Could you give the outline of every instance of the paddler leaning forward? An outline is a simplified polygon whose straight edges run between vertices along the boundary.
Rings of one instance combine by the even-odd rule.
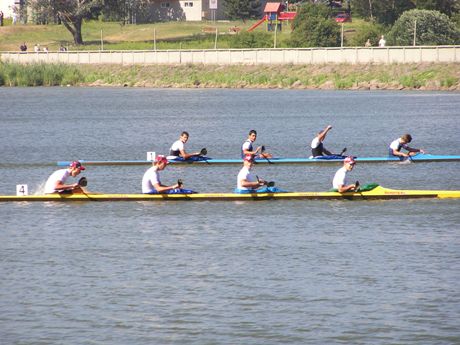
[[[143,176],[142,183],[142,194],[155,194],[159,193],[164,194],[188,194],[195,193],[194,191],[181,188],[183,184],[181,180],[178,180],[176,184],[168,186],[162,184],[160,180],[160,176],[159,172],[165,169],[168,164],[168,159],[163,155],[158,155],[153,162],[153,166],[146,171]]]
[[[85,170],[85,167],[81,165],[80,161],[74,161],[70,163],[68,168],[55,171],[52,175],[50,175],[45,185],[44,190],[44,194],[61,193],[83,193],[83,191],[80,183],[66,184],[67,179],[70,177],[74,177],[78,176],[81,172]],[[79,180],[82,181],[83,177]]]
[[[259,179],[258,176],[254,175],[251,171],[254,164],[254,156],[250,154],[244,156],[243,161],[243,167],[240,171],[237,177],[237,188],[233,191],[240,194],[255,193],[263,193],[286,192],[274,186],[274,182],[268,182],[262,179]]]

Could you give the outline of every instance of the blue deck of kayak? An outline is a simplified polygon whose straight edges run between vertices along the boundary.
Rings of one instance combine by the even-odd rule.
[[[306,158],[271,158],[270,160],[264,159],[256,159],[256,163],[267,164],[297,164],[320,163],[333,163],[342,162],[342,159],[328,159]],[[129,160],[107,161],[102,161],[80,160],[81,164],[92,165],[140,165],[151,164],[151,161],[143,160]],[[413,157],[411,160],[421,162],[446,161],[460,161],[460,155],[442,155],[420,154]],[[202,161],[170,161],[170,163],[183,165],[186,164],[199,164],[203,165],[212,164],[241,164],[243,159],[217,159],[209,158],[208,160]],[[365,163],[394,162],[401,161],[395,157],[357,157],[355,161]],[[71,161],[61,161],[57,162],[57,166],[68,166]]]

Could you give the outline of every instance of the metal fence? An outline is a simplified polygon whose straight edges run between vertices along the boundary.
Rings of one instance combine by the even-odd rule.
[[[133,51],[79,51],[57,52],[0,52],[0,61],[20,63],[51,63],[86,64],[120,64],[124,65],[145,64],[163,64],[167,65],[184,64],[200,64],[221,65],[244,64],[250,65],[291,64],[324,64],[328,63],[367,64],[418,63],[460,63],[460,46],[418,46],[416,47],[401,47],[367,48],[362,47],[338,48],[258,49],[227,49],[205,50],[165,50]]]

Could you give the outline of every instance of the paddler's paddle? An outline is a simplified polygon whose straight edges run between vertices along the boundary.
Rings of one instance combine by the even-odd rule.
[[[178,179],[177,182],[179,188],[181,188],[183,184],[183,183],[182,179]]]
[[[207,154],[207,150],[206,148],[202,148],[200,151],[199,156],[203,158],[204,161],[208,164],[210,164],[206,158],[205,157]]]
[[[359,181],[356,181],[355,184],[355,192],[360,192],[360,185]]]
[[[275,186],[275,182],[273,181],[268,181],[270,182],[264,181],[264,185],[266,185],[268,187],[273,187]],[[257,182],[260,183],[260,180],[256,174]]]
[[[343,149],[339,155],[342,156],[343,156],[343,155],[347,150],[346,146],[344,149],[343,147]]]
[[[264,155],[263,154],[265,150],[265,146],[263,144],[261,147],[261,156],[265,159],[266,159],[269,164],[273,164],[273,162],[269,160],[269,158]]]
[[[80,187],[86,187],[88,183],[87,178],[85,177],[81,177],[77,182]],[[93,201],[97,201],[97,199],[95,199],[89,196],[83,188],[80,188],[81,193],[83,194],[89,199]]]

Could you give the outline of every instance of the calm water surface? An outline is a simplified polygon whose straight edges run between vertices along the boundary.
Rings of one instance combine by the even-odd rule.
[[[12,344],[460,344],[460,266],[460,200],[403,200],[366,202],[312,201],[213,202],[23,203],[0,203],[0,343]],[[16,184],[27,183],[32,193],[39,193],[58,160],[84,159],[99,160],[144,159],[147,151],[165,153],[183,129],[191,134],[187,148],[195,151],[207,146],[210,157],[238,157],[240,146],[251,128],[259,130],[258,144],[264,144],[277,156],[303,157],[309,155],[307,148],[315,132],[329,124],[333,125],[325,146],[336,152],[347,146],[349,154],[368,156],[386,155],[388,143],[406,131],[414,135],[413,146],[438,154],[460,154],[460,93],[295,91],[267,90],[175,90],[68,88],[0,89],[0,173],[0,194],[14,194]],[[350,178],[394,188],[421,189],[460,189],[459,163],[394,164],[358,164]],[[258,175],[276,181],[279,187],[293,191],[328,190],[338,165],[300,166],[256,166]],[[189,188],[205,192],[225,192],[234,189],[239,166],[169,167],[161,176],[166,184],[182,177]],[[147,166],[90,167],[85,171],[91,191],[139,193],[141,178]]]

